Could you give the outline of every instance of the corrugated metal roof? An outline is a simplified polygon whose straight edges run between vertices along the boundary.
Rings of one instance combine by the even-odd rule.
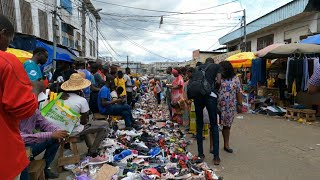
[[[294,0],[279,8],[255,20],[248,24],[247,25],[247,35],[255,32],[271,25],[279,22],[289,18],[295,16],[304,12],[310,0]],[[243,27],[242,27],[226,35],[219,39],[219,43],[222,45],[234,40],[235,40],[243,36]]]

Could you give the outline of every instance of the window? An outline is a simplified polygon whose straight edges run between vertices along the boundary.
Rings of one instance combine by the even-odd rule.
[[[308,35],[302,35],[304,36],[300,36],[300,40],[302,40],[308,38]]]
[[[40,37],[44,39],[48,39],[48,21],[46,12],[42,11],[43,10],[38,9],[39,25]]]
[[[69,39],[66,37],[62,37],[62,45],[66,46],[70,45],[67,43],[69,43]]]
[[[92,40],[90,38],[89,42],[90,50],[90,56],[92,56],[93,52],[92,44]]]
[[[260,50],[274,43],[274,34],[269,34],[271,35],[264,36],[257,39],[257,50]]]
[[[243,43],[241,43],[240,48],[242,52],[246,51],[247,52],[251,52],[251,41],[247,41],[246,44],[246,48],[244,47],[245,45],[244,41]]]
[[[61,22],[61,28],[62,32],[64,32],[72,36],[74,35],[74,30],[73,26],[72,26],[69,24]]]
[[[64,9],[71,14],[72,14],[72,1],[70,0],[60,0],[60,6]]]
[[[69,39],[69,47],[74,48],[75,48],[75,43],[73,39]]]
[[[6,15],[6,16],[14,26],[15,30],[17,26],[17,25],[15,10],[15,5],[14,1],[2,0],[0,0],[0,13],[2,13]]]
[[[93,48],[93,57],[96,57],[96,46],[95,48],[96,45],[94,40],[92,44],[93,45],[92,50]]]
[[[292,41],[292,39],[288,39],[284,40],[285,44],[290,44]]]
[[[93,30],[93,21],[90,17],[89,24],[89,28],[92,33]]]
[[[32,20],[31,5],[30,3],[25,1],[26,0],[20,0],[20,9],[22,17],[21,18],[22,33],[29,34],[33,34],[33,24]]]

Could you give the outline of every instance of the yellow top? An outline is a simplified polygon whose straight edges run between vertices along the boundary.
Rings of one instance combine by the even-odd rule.
[[[140,81],[138,80],[135,81],[135,86],[138,88],[140,88]]]
[[[115,78],[114,81],[116,87],[122,87],[124,90],[122,94],[119,96],[126,96],[126,84],[125,86],[126,82],[124,78]]]

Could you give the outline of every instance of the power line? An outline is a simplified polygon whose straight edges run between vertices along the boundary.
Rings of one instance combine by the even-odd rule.
[[[110,17],[112,20],[117,21],[130,27],[141,30],[153,33],[164,34],[179,35],[180,35],[184,36],[194,34],[200,34],[204,33],[215,32],[221,30],[228,29],[230,27],[234,27],[232,26],[224,26],[224,28],[217,29],[208,31],[201,32],[185,33],[180,34],[170,33],[158,32],[142,28],[137,27],[127,23],[120,21]]]
[[[234,30],[241,22],[241,21],[235,26],[227,33],[225,34],[228,34]],[[216,42],[207,49],[208,50],[215,46],[219,41],[218,39]]]
[[[122,33],[111,26],[107,23],[103,21],[101,22],[103,22],[107,25],[109,25],[111,29],[113,29],[115,31],[128,41],[134,45],[144,50],[145,51],[150,53],[151,54],[155,55],[159,57],[167,60],[174,61],[174,60],[167,58],[156,53],[151,51],[151,50],[148,49],[132,40]]]
[[[136,7],[129,6],[117,4],[106,2],[99,0],[94,0],[92,1],[99,2],[105,4],[116,6],[127,8],[139,10],[154,12],[168,13],[171,15],[163,15],[166,16],[174,15],[185,14],[193,14],[193,13],[206,10],[211,9],[222,6],[229,4],[230,4],[237,1],[238,0],[235,0],[225,3],[210,7],[202,9],[195,10],[187,12],[168,11],[158,10],[149,9]]]

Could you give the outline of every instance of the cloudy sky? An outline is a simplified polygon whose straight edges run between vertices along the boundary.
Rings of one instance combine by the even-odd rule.
[[[157,61],[183,61],[192,59],[192,51],[197,49],[206,50],[211,50],[220,47],[218,39],[229,32],[239,27],[242,14],[239,10],[246,9],[247,15],[247,22],[249,22],[291,1],[292,0],[191,0],[136,0],[132,1],[124,0],[91,0],[97,9],[102,8],[101,14],[102,20],[99,25],[101,30],[100,41],[99,46],[100,56],[110,56],[120,61],[126,59],[127,54],[131,60],[147,63]],[[163,24],[159,28],[161,17],[163,15]],[[139,8],[137,9],[118,6],[117,5]]]

